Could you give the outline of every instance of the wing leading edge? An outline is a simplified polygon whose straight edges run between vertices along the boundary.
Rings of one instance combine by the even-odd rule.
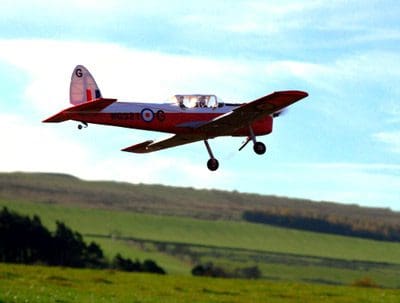
[[[308,96],[308,93],[301,91],[296,91],[281,91],[270,94],[248,103],[242,105],[230,112],[220,116],[197,128],[197,131],[217,133],[217,136],[226,135],[244,127],[251,125],[255,121],[279,111],[296,102]]]

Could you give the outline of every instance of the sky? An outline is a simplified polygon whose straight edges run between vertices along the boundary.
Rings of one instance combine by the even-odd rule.
[[[235,191],[328,201],[400,210],[400,24],[398,20],[400,5],[397,1],[207,1],[130,1],[126,0],[12,1],[0,0],[0,171],[54,172],[69,173],[86,180],[109,180]],[[167,102],[170,96],[181,93],[215,94],[226,102],[247,102],[277,90],[304,90],[310,96],[291,106],[287,114],[275,119],[273,134],[257,138],[268,146],[264,156],[255,155],[251,147],[238,151],[243,139],[227,137],[210,140],[213,152],[221,164],[217,172],[211,172],[205,167],[209,156],[202,142],[142,155],[123,153],[120,149],[144,141],[164,138],[167,134],[95,125],[79,131],[76,122],[43,125],[42,120],[69,106],[69,83],[73,67],[84,64],[94,76],[104,96],[132,102]]]

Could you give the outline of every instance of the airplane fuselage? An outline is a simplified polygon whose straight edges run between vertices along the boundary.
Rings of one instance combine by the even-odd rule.
[[[178,134],[189,134],[196,133],[195,127],[208,122],[231,111],[240,106],[239,104],[231,105],[223,104],[218,107],[212,108],[205,107],[203,108],[183,108],[176,104],[162,103],[160,104],[152,103],[116,102],[99,112],[79,112],[70,114],[70,119],[81,122],[122,127]],[[272,132],[273,119],[270,115],[263,118],[252,123],[251,125],[255,135],[265,135]],[[249,127],[245,127],[232,133],[226,134],[232,136],[249,136]],[[208,130],[207,136],[213,136],[212,130]],[[218,129],[218,136],[222,132]]]

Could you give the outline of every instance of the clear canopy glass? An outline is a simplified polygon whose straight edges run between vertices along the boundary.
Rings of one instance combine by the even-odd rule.
[[[214,95],[210,95],[194,94],[192,95],[177,95],[173,96],[173,99],[180,107],[185,108],[214,108],[218,107],[218,98]]]

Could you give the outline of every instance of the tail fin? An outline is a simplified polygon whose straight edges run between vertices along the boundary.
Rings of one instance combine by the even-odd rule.
[[[96,99],[101,98],[101,93],[93,77],[90,73],[85,67],[81,65],[77,65],[74,70],[71,77],[70,90],[70,103],[74,105],[78,105]]]

